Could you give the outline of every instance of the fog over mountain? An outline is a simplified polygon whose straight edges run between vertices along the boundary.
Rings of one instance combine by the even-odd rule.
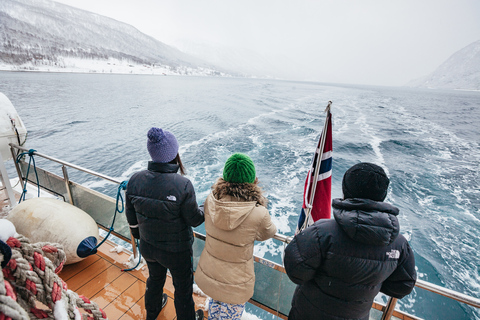
[[[438,67],[434,72],[427,76],[422,78],[410,81],[407,86],[446,89],[480,90],[480,40],[478,40],[453,54],[453,55]]]
[[[153,38],[142,33],[130,25],[93,13],[48,0],[0,0],[0,67],[4,70],[28,70],[77,71],[88,68],[91,72],[122,72],[141,73],[212,75],[228,75],[229,71],[184,53]],[[233,71],[230,75],[236,75]]]
[[[236,47],[232,47],[216,44],[202,43],[184,40],[182,41],[176,41],[173,45],[181,50],[181,51],[201,59],[228,70],[234,70],[245,76],[251,76],[263,78],[280,78],[298,80],[304,80],[305,76],[299,77],[299,70],[307,66],[301,66],[298,61],[294,61],[280,54],[273,56],[266,57],[252,50]]]

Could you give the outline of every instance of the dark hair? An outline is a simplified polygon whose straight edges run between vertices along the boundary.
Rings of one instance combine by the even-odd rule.
[[[176,156],[171,162],[170,160],[170,163],[179,165],[180,174],[184,176],[186,173],[185,167],[184,167],[179,154],[178,152]]]

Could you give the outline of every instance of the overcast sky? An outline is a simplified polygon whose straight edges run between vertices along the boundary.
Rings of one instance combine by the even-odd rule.
[[[411,80],[431,73],[452,54],[480,38],[480,0],[316,0],[134,0],[57,0],[62,3],[110,17],[132,25],[141,31],[167,44],[173,44],[184,40],[233,47],[248,48],[274,60],[279,56],[297,66],[302,78],[330,82],[387,85],[402,85]]]

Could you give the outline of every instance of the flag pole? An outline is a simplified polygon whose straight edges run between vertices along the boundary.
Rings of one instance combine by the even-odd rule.
[[[299,232],[305,229],[308,223],[311,214],[312,206],[314,198],[317,185],[317,180],[321,164],[325,143],[327,132],[328,126],[328,122],[331,115],[330,108],[331,110],[332,101],[329,101],[324,112],[327,114],[323,129],[320,142],[319,151],[316,157],[316,165],[312,183],[313,183],[310,193],[309,199],[306,210],[305,215],[305,220]]]

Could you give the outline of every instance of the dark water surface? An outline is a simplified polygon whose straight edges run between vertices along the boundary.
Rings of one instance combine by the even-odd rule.
[[[374,162],[385,168],[391,179],[391,186],[386,201],[400,207],[401,231],[409,240],[415,252],[419,278],[476,297],[480,297],[480,176],[480,92],[445,91],[384,87],[335,85],[313,83],[246,79],[126,75],[66,74],[0,72],[0,89],[14,104],[28,131],[27,147],[55,157],[125,181],[133,172],[145,168],[149,157],[146,147],[146,133],[152,125],[173,131],[179,141],[181,156],[196,190],[199,203],[204,201],[212,184],[221,174],[224,162],[234,152],[247,153],[255,162],[258,176],[270,202],[269,209],[281,234],[293,235],[302,197],[304,179],[324,120],[324,108],[329,100],[333,100],[333,176],[332,197],[341,197],[341,179],[346,169],[360,161]],[[416,288],[413,293],[399,302],[401,309],[426,319],[480,319],[480,311]],[[73,174],[72,179],[114,197],[116,186],[99,181],[93,181]],[[281,261],[281,250],[272,241],[256,246],[256,253],[276,261]],[[379,296],[378,301],[385,301],[385,297]]]

